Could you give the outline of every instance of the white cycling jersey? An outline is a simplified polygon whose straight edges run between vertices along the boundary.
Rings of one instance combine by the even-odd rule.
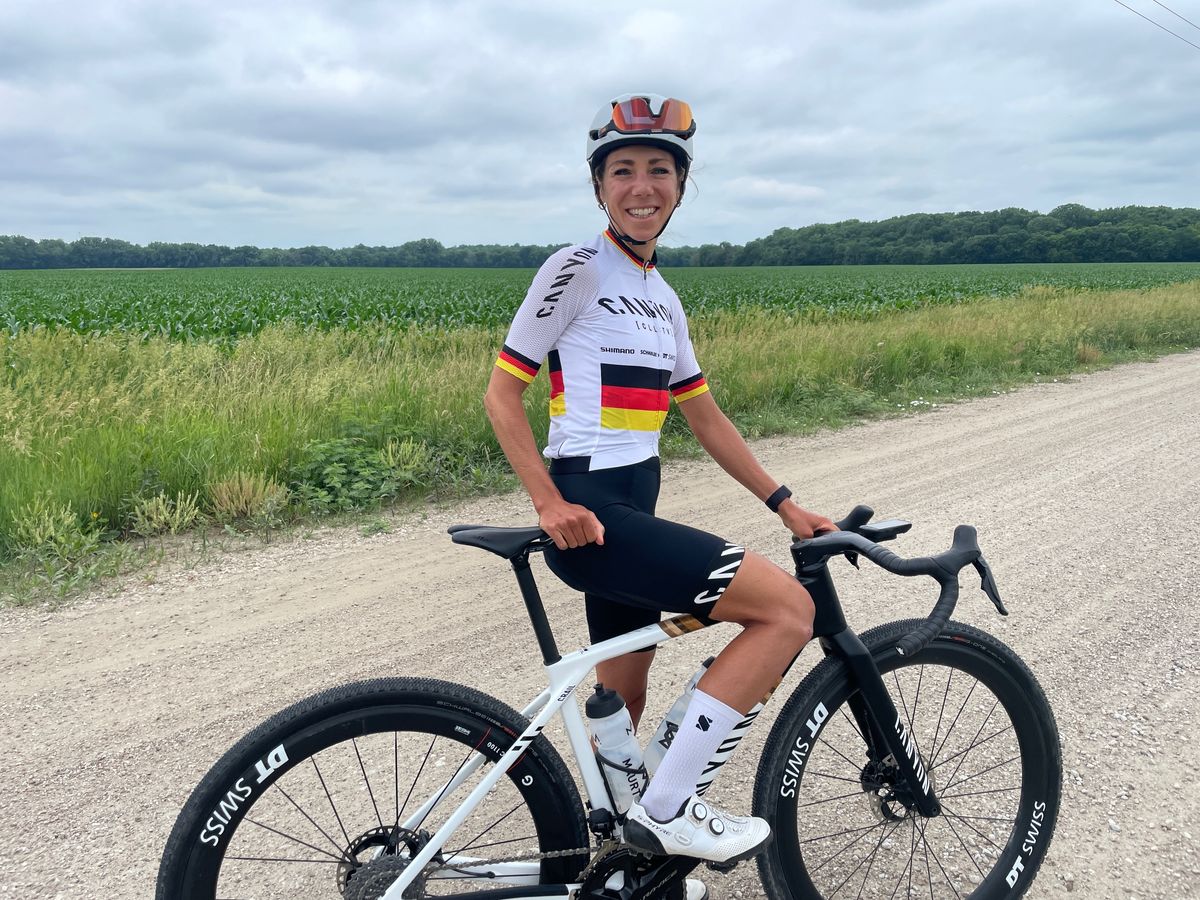
[[[495,365],[523,381],[532,382],[545,359],[549,363],[551,424],[545,456],[552,458],[587,458],[587,471],[637,463],[658,453],[659,436],[672,394],[678,404],[709,390],[689,339],[685,314],[678,298],[651,261],[645,264],[608,229],[589,245],[566,247],[553,254],[541,267],[515,317]]]

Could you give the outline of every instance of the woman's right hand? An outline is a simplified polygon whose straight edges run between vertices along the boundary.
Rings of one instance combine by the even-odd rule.
[[[603,545],[604,527],[592,511],[581,505],[570,503],[562,499],[557,499],[549,502],[539,510],[539,525],[554,542],[556,547],[561,550],[580,547],[590,543]]]

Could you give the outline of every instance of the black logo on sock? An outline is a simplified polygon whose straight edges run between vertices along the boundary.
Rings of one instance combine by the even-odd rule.
[[[705,732],[709,730],[712,720],[704,715],[699,715],[697,722],[697,727],[701,730]]]

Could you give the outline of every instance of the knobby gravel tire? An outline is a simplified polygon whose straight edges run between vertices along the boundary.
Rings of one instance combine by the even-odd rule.
[[[905,659],[894,650],[897,639],[921,623],[915,620],[882,625],[862,635],[930,775],[944,814],[927,819],[888,795],[886,771],[867,767],[866,744],[848,702],[856,699],[845,664],[835,659],[822,660],[803,680],[784,707],[767,740],[756,779],[754,809],[772,825],[775,838],[758,862],[766,894],[775,900],[829,900],[833,898],[1015,898],[1029,887],[1050,843],[1060,803],[1062,763],[1056,723],[1044,693],[1025,663],[1001,642],[976,628],[953,622],[921,654]]]
[[[249,733],[218,761],[185,804],[165,847],[157,881],[157,900],[214,900],[218,898],[342,898],[362,893],[351,888],[357,874],[362,885],[402,866],[423,832],[431,834],[526,727],[527,719],[499,701],[468,687],[430,679],[390,678],[345,685],[295,703]],[[589,836],[578,791],[560,756],[543,736],[539,736],[443,849],[476,859],[498,859],[522,852],[545,852],[589,847]],[[409,821],[424,802],[434,797],[476,750],[489,761],[464,785],[442,797],[421,822]],[[468,873],[447,870],[415,894],[423,897],[498,885]],[[541,860],[539,879],[542,884],[571,882],[588,862],[587,854]],[[408,821],[414,827],[402,832],[395,824]]]

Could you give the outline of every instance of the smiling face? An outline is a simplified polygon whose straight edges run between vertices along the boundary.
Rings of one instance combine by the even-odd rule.
[[[674,156],[668,150],[652,145],[627,145],[618,147],[609,153],[599,172],[598,197],[605,205],[617,229],[633,239],[651,242],[636,249],[647,258],[653,253],[656,238],[680,200],[681,192],[679,174]]]

